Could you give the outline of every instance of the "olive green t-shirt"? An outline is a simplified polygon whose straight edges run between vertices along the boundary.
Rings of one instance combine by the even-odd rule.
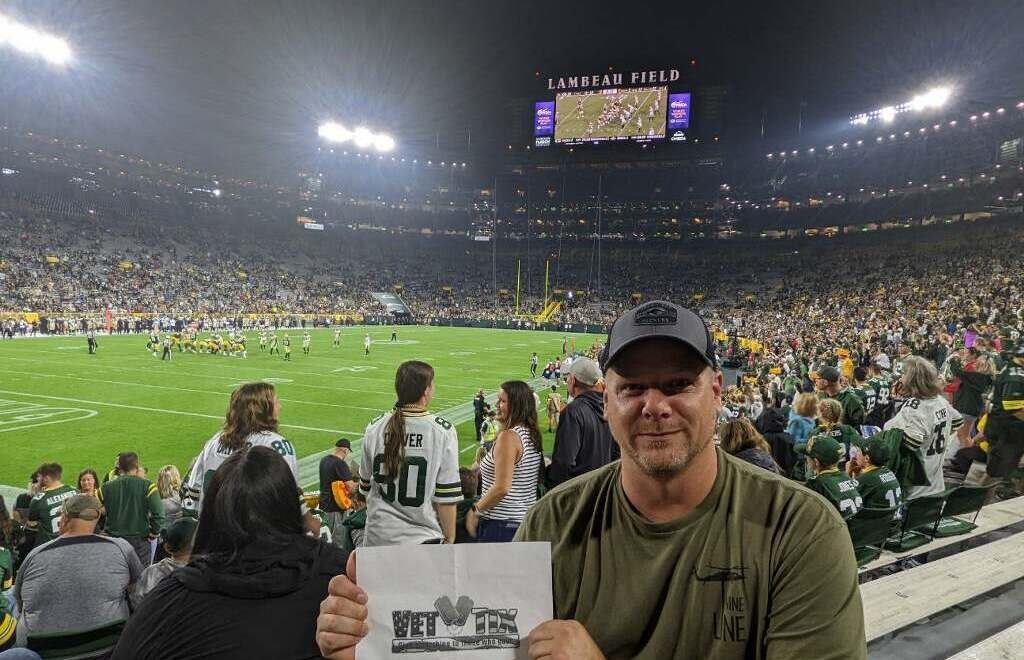
[[[852,545],[844,522],[824,499],[797,484],[717,451],[718,474],[709,496],[689,514],[671,523],[649,523],[630,505],[622,488],[619,461],[563,484],[538,501],[518,531],[516,541],[551,541],[555,617],[580,621],[608,659],[676,660],[862,660],[866,658],[864,621]]]

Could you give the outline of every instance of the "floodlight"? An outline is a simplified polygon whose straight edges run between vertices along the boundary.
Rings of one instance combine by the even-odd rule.
[[[345,127],[335,122],[327,122],[320,125],[318,129],[318,134],[320,137],[333,142],[345,142],[352,139],[352,133]]]
[[[364,127],[357,127],[353,132],[353,139],[356,145],[361,148],[367,148],[373,145],[375,137],[370,130]]]
[[[391,137],[384,134],[380,134],[375,137],[374,142],[374,146],[378,151],[387,152],[392,151],[395,147],[395,140]]]
[[[909,105],[911,109],[920,111],[926,109],[942,107],[948,100],[951,94],[951,90],[947,87],[935,87],[922,94],[917,95],[910,101]]]
[[[894,120],[896,113],[895,107],[891,106],[886,106],[878,111],[878,115],[881,120],[886,123],[890,123]]]
[[[26,54],[38,56],[53,64],[62,65],[72,58],[72,51],[66,41],[56,36],[44,33],[33,28],[19,23],[0,14],[0,44],[6,44],[17,50]]]

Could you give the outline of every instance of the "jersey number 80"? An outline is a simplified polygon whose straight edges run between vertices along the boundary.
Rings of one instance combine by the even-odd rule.
[[[382,474],[381,470],[384,464],[384,454],[379,454],[374,457],[372,479],[378,485],[379,491],[384,499],[389,502],[394,503],[396,499],[396,489],[398,503],[405,506],[418,508],[423,505],[425,498],[427,467],[427,461],[425,457],[417,456],[407,456],[403,461],[400,469],[397,490],[394,479]],[[411,466],[416,469],[415,492],[409,493],[409,475]]]

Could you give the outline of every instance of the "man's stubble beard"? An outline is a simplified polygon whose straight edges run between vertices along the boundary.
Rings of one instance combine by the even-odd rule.
[[[713,433],[706,440],[694,442],[687,440],[682,447],[666,455],[659,453],[657,458],[651,456],[642,452],[637,448],[635,439],[631,438],[622,449],[625,454],[631,459],[644,474],[658,480],[667,480],[684,472],[692,463],[698,457],[713,444]]]

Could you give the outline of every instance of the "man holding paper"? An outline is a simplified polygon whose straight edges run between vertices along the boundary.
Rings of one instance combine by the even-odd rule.
[[[536,659],[701,658],[708,660],[810,658],[821,660],[861,660],[867,657],[856,565],[845,524],[825,500],[798,485],[735,459],[714,447],[713,434],[721,402],[722,376],[717,367],[713,341],[703,320],[691,311],[668,302],[652,301],[627,312],[614,323],[600,362],[606,378],[605,414],[623,459],[568,482],[538,501],[519,529],[516,541],[551,541],[555,620],[538,625],[529,635],[529,656]],[[318,644],[328,658],[354,658],[354,646],[366,633],[366,594],[354,584],[354,561],[348,576],[335,577],[318,619]]]

